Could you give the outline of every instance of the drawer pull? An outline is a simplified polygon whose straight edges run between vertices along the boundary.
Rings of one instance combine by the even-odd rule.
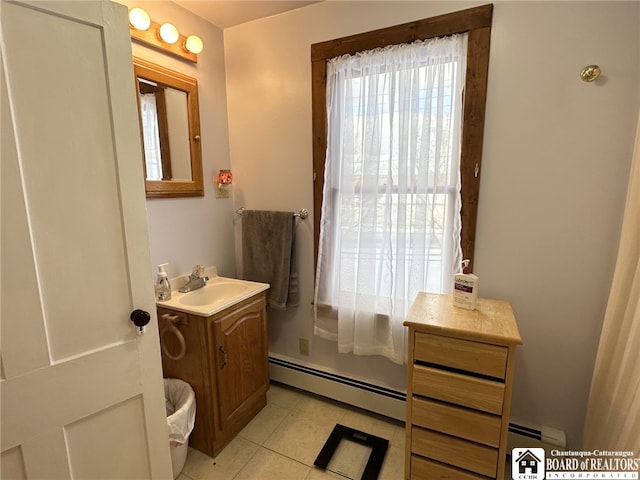
[[[220,368],[223,369],[224,369],[227,364],[228,360],[228,355],[223,346],[219,346],[219,351],[222,355],[222,363]]]

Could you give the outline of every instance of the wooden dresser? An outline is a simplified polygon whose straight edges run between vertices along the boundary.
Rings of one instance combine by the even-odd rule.
[[[471,311],[454,307],[450,295],[419,293],[404,323],[409,329],[408,393],[407,402],[405,479],[419,480],[450,479],[462,480],[496,478],[502,480],[504,475],[511,394],[516,344],[523,344],[510,304],[506,301],[478,299],[477,310]]]

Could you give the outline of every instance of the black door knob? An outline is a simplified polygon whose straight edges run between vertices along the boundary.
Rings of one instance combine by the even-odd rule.
[[[143,327],[147,325],[150,321],[151,317],[148,311],[137,309],[130,313],[130,320],[138,327]]]

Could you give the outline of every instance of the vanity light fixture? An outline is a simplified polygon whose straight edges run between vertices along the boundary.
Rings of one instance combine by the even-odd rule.
[[[193,35],[187,37],[181,34],[175,26],[169,23],[159,24],[152,21],[146,11],[141,8],[136,7],[131,9],[129,13],[130,30],[130,34],[133,39],[144,44],[166,52],[192,62],[197,63],[197,56],[203,49],[203,43],[200,37]]]
[[[160,26],[159,33],[160,39],[169,44],[173,44],[177,42],[179,38],[179,33],[177,28],[173,25],[169,23],[165,23]]]
[[[216,198],[229,198],[229,188],[232,184],[232,172],[228,169],[221,169],[218,174],[216,181],[217,181]]]
[[[197,55],[203,50],[203,43],[201,39],[196,35],[190,35],[185,42],[185,49]]]
[[[151,21],[149,15],[144,9],[140,8],[132,8],[129,13],[129,20],[131,26],[138,30],[144,31],[148,30],[151,25]]]

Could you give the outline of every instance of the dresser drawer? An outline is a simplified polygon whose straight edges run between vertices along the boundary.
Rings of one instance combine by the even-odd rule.
[[[413,365],[412,392],[416,394],[500,415],[502,411],[505,385],[499,382],[487,380],[419,365]]]
[[[416,332],[415,336],[414,355],[415,360],[427,362],[503,379],[505,378],[508,349],[506,347],[424,333]]]
[[[495,478],[497,469],[498,450],[493,448],[413,426],[412,429],[411,452],[443,463],[456,466],[483,475]]]
[[[416,455],[411,455],[411,480],[485,480],[486,478],[432,461]]]
[[[500,416],[470,410],[430,400],[412,397],[412,424],[451,435],[497,448],[500,442],[501,424],[502,420]]]

